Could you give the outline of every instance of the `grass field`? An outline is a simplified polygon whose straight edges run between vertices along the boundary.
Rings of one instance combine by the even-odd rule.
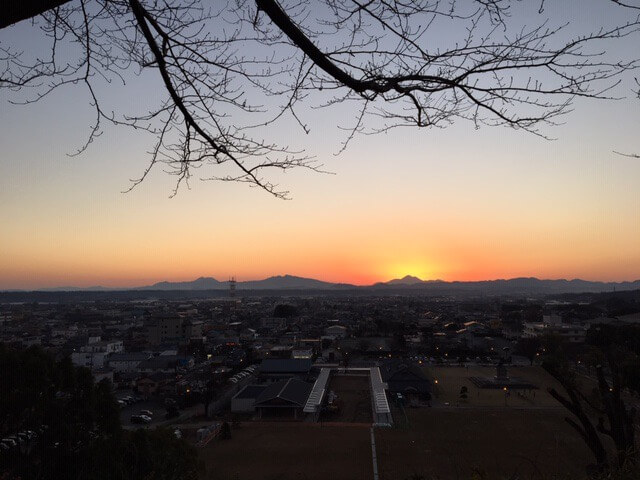
[[[200,451],[207,468],[206,480],[284,480],[371,479],[373,475],[369,428],[359,427],[322,427],[312,424],[283,425],[274,422],[273,424],[245,424],[232,432],[232,439],[224,441],[215,441]]]
[[[471,480],[474,467],[478,467],[491,480],[506,479],[517,473],[519,479],[535,479],[564,478],[568,474],[575,478],[583,478],[587,464],[592,461],[587,447],[574,431],[563,420],[563,413],[554,410],[488,409],[408,409],[409,426],[405,429],[376,429],[376,439],[380,480],[405,479],[414,475],[422,475],[426,478]]]
[[[335,392],[338,398],[337,402],[340,406],[339,412],[327,412],[322,414],[324,421],[336,422],[363,423],[371,423],[372,419],[372,410],[369,380],[367,376],[357,376],[335,375],[331,377],[328,387],[328,390]]]
[[[484,473],[487,480],[514,478],[521,480],[582,479],[592,458],[584,442],[564,420],[566,413],[546,391],[549,386],[559,387],[556,381],[539,367],[509,368],[509,375],[525,379],[539,387],[527,400],[512,392],[505,402],[504,391],[479,389],[467,378],[471,376],[493,376],[496,370],[488,367],[434,367],[427,370],[428,376],[438,380],[432,408],[407,408],[404,413],[392,404],[396,427],[375,430],[380,480],[404,480],[418,474],[429,480],[471,480],[475,468]],[[232,440],[214,442],[200,451],[207,466],[207,479],[253,479],[257,480],[322,479],[373,479],[369,428],[354,426],[322,426],[305,422],[293,423],[247,423],[234,430]],[[339,420],[353,422],[359,420],[360,411],[370,419],[370,404],[367,382],[360,384],[358,379],[336,376],[330,385],[346,403]],[[468,388],[468,400],[460,401],[459,394],[462,385]]]
[[[501,390],[483,389],[477,388],[468,378],[474,376],[483,377],[493,377],[496,373],[495,368],[487,367],[426,367],[425,371],[430,378],[438,381],[434,386],[434,406],[443,405],[448,402],[452,407],[458,405],[468,407],[496,407],[505,406],[505,392]],[[519,396],[517,391],[511,391],[506,400],[506,405],[512,407],[540,407],[561,408],[557,401],[547,393],[547,387],[553,387],[562,392],[561,385],[539,366],[531,367],[511,367],[507,369],[509,376],[522,378],[537,386],[538,390],[526,391],[522,392],[524,396]],[[460,400],[460,394],[461,386],[466,386],[468,390],[467,400]]]

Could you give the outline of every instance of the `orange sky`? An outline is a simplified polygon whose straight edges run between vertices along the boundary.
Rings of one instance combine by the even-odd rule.
[[[639,102],[576,102],[574,112],[563,119],[567,124],[544,131],[559,140],[551,141],[511,129],[457,124],[445,129],[402,129],[375,136],[357,136],[343,154],[335,156],[346,134],[335,126],[354,112],[313,111],[306,116],[312,128],[308,135],[300,134],[294,122],[269,133],[269,140],[299,144],[337,175],[322,175],[298,170],[270,178],[291,191],[292,201],[282,201],[244,185],[202,182],[197,179],[169,200],[174,178],[157,169],[132,193],[121,194],[148,164],[146,152],[154,139],[125,129],[107,128],[82,156],[72,158],[65,155],[86,140],[87,127],[94,117],[90,107],[74,100],[74,91],[58,91],[36,105],[16,106],[3,102],[0,111],[0,254],[0,289],[61,286],[137,286],[164,280],[191,280],[201,276],[247,280],[287,274],[366,285],[410,274],[424,279],[475,280],[528,276],[615,281],[640,279],[640,160],[617,155],[612,151],[639,152]]]

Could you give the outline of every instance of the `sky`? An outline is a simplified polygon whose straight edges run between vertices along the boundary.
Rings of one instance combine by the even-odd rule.
[[[68,157],[84,140],[93,116],[84,91],[77,87],[64,88],[34,105],[12,105],[12,93],[0,90],[0,289],[30,289],[58,286],[140,286],[163,280],[182,281],[204,276],[249,280],[287,273],[329,281],[369,284],[411,274],[423,279],[476,280],[527,276],[615,281],[640,279],[640,160],[617,155],[613,151],[640,152],[640,100],[633,100],[629,81],[616,92],[629,98],[619,101],[578,100],[561,126],[544,128],[554,141],[506,128],[476,128],[461,122],[444,129],[401,129],[374,136],[357,136],[346,151],[337,156],[344,133],[335,126],[354,115],[344,105],[331,111],[307,111],[310,134],[295,134],[295,141],[322,162],[332,175],[296,170],[276,178],[291,194],[291,200],[279,200],[258,189],[239,184],[195,180],[169,199],[175,179],[156,168],[143,183],[129,193],[122,193],[145,168],[153,138],[124,128],[108,127],[82,156]],[[160,84],[146,75],[105,91],[112,105],[123,108],[163,98]],[[0,43],[15,42],[29,46],[29,26],[20,25],[9,32],[0,32]],[[299,132],[288,119],[275,134]]]

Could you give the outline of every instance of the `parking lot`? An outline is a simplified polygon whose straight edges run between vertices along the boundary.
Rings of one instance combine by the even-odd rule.
[[[143,400],[121,407],[121,422],[124,427],[142,428],[156,425],[159,423],[166,421],[165,416],[167,411],[163,404],[158,400]],[[131,422],[131,415],[139,415],[142,410],[148,410],[152,412],[152,421],[148,424],[135,424]],[[115,397],[119,399],[127,395],[133,395],[130,393],[125,394],[119,394]]]

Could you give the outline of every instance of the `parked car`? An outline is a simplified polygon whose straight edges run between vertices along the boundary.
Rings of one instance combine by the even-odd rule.
[[[11,448],[15,448],[17,446],[17,442],[13,439],[8,437],[2,439],[1,442]]]
[[[131,423],[134,424],[146,424],[151,422],[151,420],[148,416],[142,415],[132,415],[130,418]]]
[[[144,424],[148,424],[152,422],[152,418],[146,415],[133,415],[131,418],[132,423]]]
[[[178,417],[179,416],[179,412],[177,408],[171,408],[170,410],[169,408],[165,414],[165,419],[169,419]]]
[[[145,415],[149,417],[153,417],[153,412],[152,412],[149,410],[141,410],[140,413],[140,415]]]

